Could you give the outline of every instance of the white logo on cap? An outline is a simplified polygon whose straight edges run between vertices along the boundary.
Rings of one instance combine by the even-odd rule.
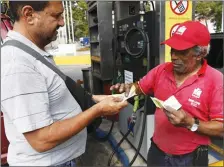
[[[179,35],[181,35],[185,32],[187,28],[184,26],[180,26],[182,27],[179,27],[175,33]]]

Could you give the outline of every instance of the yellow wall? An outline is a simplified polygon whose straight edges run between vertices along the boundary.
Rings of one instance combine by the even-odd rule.
[[[87,64],[91,64],[91,62],[90,55],[84,55],[80,56],[56,56],[55,55],[54,60],[57,65],[72,65]]]

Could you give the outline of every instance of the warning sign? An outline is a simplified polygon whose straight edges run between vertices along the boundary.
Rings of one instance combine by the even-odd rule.
[[[193,1],[187,0],[181,0],[177,1],[165,1],[165,40],[171,37],[178,27],[178,24],[182,23],[189,20],[192,20],[193,9],[192,4],[193,6]],[[170,52],[170,47],[167,45],[165,45],[165,62],[171,61]]]
[[[170,32],[170,38],[173,34],[177,29],[179,27],[179,23],[175,24],[171,27]]]
[[[178,15],[182,15],[188,10],[189,2],[190,1],[179,0],[181,1],[170,1],[170,7],[173,12],[174,13]]]

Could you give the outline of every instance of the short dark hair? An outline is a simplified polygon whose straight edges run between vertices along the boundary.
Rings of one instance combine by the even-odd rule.
[[[9,1],[9,4],[10,10],[15,21],[19,21],[20,17],[20,12],[22,8],[26,5],[28,5],[32,7],[35,11],[43,11],[46,6],[48,5],[49,1]]]

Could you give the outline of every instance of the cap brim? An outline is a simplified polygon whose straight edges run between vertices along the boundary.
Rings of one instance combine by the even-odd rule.
[[[194,46],[195,46],[195,44],[185,41],[182,39],[178,38],[174,36],[172,36],[172,37],[160,43],[162,44],[160,45],[165,44],[171,47],[172,48],[176,49],[177,50],[185,50],[190,48]]]

